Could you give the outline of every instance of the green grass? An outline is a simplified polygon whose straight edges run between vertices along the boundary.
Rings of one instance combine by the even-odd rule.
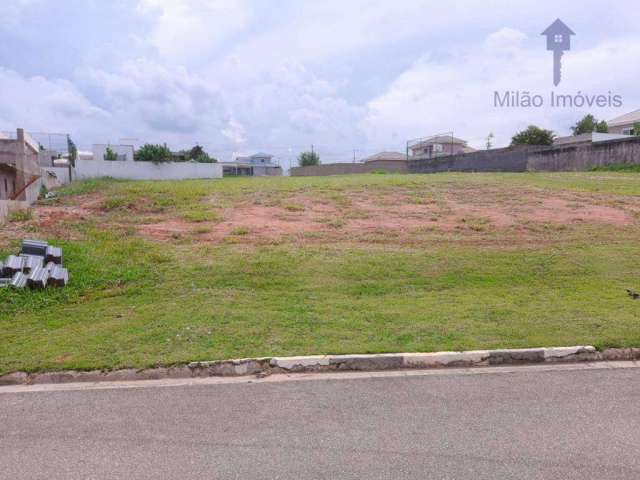
[[[599,171],[620,172],[640,172],[640,164],[613,164],[611,165],[593,167],[590,171]]]
[[[640,289],[640,243],[632,235],[600,236],[599,231],[574,240],[504,248],[462,242],[405,244],[365,242],[278,243],[257,245],[233,242],[201,243],[196,239],[179,239],[162,244],[142,239],[130,228],[104,228],[100,218],[64,224],[71,237],[47,238],[63,247],[72,282],[67,288],[31,292],[0,289],[0,372],[133,367],[144,367],[200,360],[257,356],[368,352],[426,351],[557,345],[640,346],[640,302],[628,298],[624,288]],[[98,192],[118,200],[104,218],[122,220],[121,209],[133,204],[174,214],[197,223],[205,201],[227,206],[252,194],[267,202],[284,199],[283,208],[291,211],[286,195],[302,192],[348,204],[346,193],[421,189],[426,186],[460,189],[479,183],[497,188],[509,186],[630,196],[640,196],[640,177],[634,174],[589,172],[578,174],[521,174],[367,175],[311,178],[225,179],[221,181],[131,182],[104,180],[77,183],[60,192],[60,201],[73,201]],[[491,236],[490,228],[482,218],[469,217],[465,221],[473,235]],[[14,251],[20,239],[3,233],[0,258]],[[329,221],[339,236],[344,221],[338,218]],[[249,239],[251,231],[238,229],[233,235]],[[553,228],[550,235],[565,235],[564,230]],[[208,228],[195,226],[204,234]]]

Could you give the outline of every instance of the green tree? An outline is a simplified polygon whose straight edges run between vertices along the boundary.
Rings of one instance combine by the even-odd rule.
[[[298,158],[298,163],[300,167],[319,165],[320,163],[320,159],[319,155],[315,152],[311,151],[301,152]]]
[[[117,159],[117,155],[108,145],[105,152],[105,153],[103,157],[105,161],[116,161]]]
[[[633,128],[633,134],[636,136],[640,136],[640,122],[635,122]]]
[[[201,163],[217,163],[217,159],[213,157],[209,156],[202,146],[196,145],[188,151],[187,156],[189,160],[195,161]]]
[[[551,131],[532,125],[526,129],[515,134],[512,138],[511,145],[552,145],[555,137],[555,134]]]
[[[609,133],[609,129],[608,125],[606,121],[602,120],[603,121],[598,122],[596,126],[596,132],[599,133]]]
[[[486,149],[489,150],[491,149],[493,145],[494,133],[492,132],[490,132],[486,138]]]
[[[598,122],[592,114],[587,114],[571,128],[574,136],[580,135],[582,134],[595,132],[600,133],[608,133],[608,125],[606,121],[602,121]]]
[[[144,144],[135,154],[135,161],[149,161],[157,164],[158,163],[170,162],[172,159],[171,151],[165,145],[153,144]]]

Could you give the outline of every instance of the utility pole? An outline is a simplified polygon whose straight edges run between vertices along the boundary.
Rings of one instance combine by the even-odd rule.
[[[358,150],[354,149],[353,152],[353,163],[356,163],[356,151]]]

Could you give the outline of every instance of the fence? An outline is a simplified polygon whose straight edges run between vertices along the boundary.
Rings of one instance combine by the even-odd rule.
[[[325,176],[351,174],[368,173],[378,171],[384,171],[390,173],[408,173],[407,161],[373,161],[366,163],[343,163],[323,164],[314,166],[298,167],[292,167],[290,170],[290,176]]]
[[[594,167],[616,164],[640,164],[640,137],[629,137],[629,138],[595,142],[594,143],[555,147],[551,149],[537,151],[528,156],[527,169],[534,171],[560,171],[587,170]]]
[[[75,178],[81,179],[85,178],[108,177],[119,179],[144,180],[169,180],[192,179],[222,178],[222,165],[215,163],[174,162],[155,164],[151,162],[127,161],[107,161],[95,158],[91,160],[77,159],[75,169]]]

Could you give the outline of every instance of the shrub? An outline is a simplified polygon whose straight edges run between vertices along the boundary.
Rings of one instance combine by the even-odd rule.
[[[105,161],[116,161],[117,159],[117,154],[108,146],[103,157]]]
[[[512,139],[511,145],[552,145],[555,137],[555,135],[552,131],[544,129],[531,125],[527,129],[515,134]]]
[[[217,163],[217,159],[211,156],[206,152],[202,146],[196,145],[188,151],[187,156],[189,160],[201,163]]]
[[[311,151],[307,151],[301,153],[298,158],[298,163],[300,167],[319,165],[320,161],[319,155],[315,152]]]
[[[10,213],[9,217],[9,221],[12,222],[23,222],[28,221],[32,219],[32,210],[30,209],[25,209],[23,210],[17,210]]]
[[[582,134],[595,132],[600,133],[608,133],[608,125],[606,121],[602,121],[598,122],[592,114],[589,114],[584,117],[571,128],[574,136]]]
[[[170,162],[172,158],[171,152],[165,145],[153,144],[145,144],[136,152],[135,157],[135,161],[148,161],[157,164],[159,163]]]

